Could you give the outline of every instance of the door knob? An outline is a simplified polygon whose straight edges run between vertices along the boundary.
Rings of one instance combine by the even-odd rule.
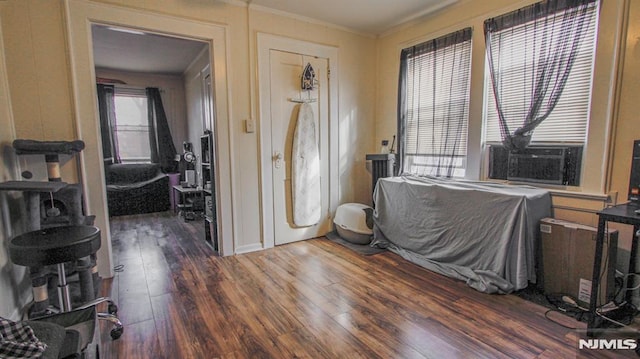
[[[281,168],[284,157],[282,153],[280,152],[276,152],[273,157],[275,164],[274,163],[275,168]]]

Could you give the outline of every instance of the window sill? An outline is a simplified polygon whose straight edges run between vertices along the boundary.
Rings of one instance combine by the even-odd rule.
[[[503,180],[499,180],[485,179],[486,182],[501,183],[515,185],[525,185],[548,190],[551,194],[551,195],[556,197],[571,198],[586,200],[598,201],[609,204],[617,204],[618,192],[613,192],[608,194],[604,193],[593,193],[580,191],[580,187],[546,185],[527,182],[522,182]],[[573,189],[566,189],[571,188]]]

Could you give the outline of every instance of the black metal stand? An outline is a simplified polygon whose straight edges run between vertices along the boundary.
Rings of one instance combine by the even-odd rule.
[[[640,207],[628,203],[606,208],[598,213],[599,219],[598,223],[592,281],[589,310],[589,319],[587,327],[587,336],[591,337],[595,336],[595,330],[599,325],[599,318],[597,312],[597,299],[599,290],[603,248],[606,234],[606,226],[607,222],[612,222],[632,225],[634,229],[628,269],[629,273],[634,273],[638,247],[636,234],[640,228],[640,215],[634,212]],[[630,276],[627,282],[627,289],[633,288],[633,276]],[[632,291],[627,290],[626,295],[627,302],[630,302],[632,295]]]

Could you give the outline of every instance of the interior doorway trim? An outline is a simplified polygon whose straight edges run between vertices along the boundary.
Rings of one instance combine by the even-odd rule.
[[[218,177],[220,200],[219,208],[220,212],[220,251],[222,255],[233,255],[234,237],[232,179],[230,125],[227,67],[228,40],[227,28],[223,26],[105,4],[98,4],[82,0],[65,0],[65,12],[70,55],[75,117],[78,138],[86,142],[85,150],[80,153],[81,172],[88,211],[96,217],[96,224],[102,231],[102,247],[98,254],[98,263],[100,275],[108,277],[113,277],[113,264],[106,197],[101,141],[99,132],[95,80],[95,74],[91,35],[91,23],[107,24],[137,29],[144,31],[195,39],[209,43],[212,68],[215,80],[216,118],[218,157]]]
[[[339,170],[338,85],[338,48],[264,33],[257,33],[258,58],[259,119],[261,178],[262,206],[261,210],[263,229],[263,248],[270,248],[275,246],[274,230],[275,232],[273,210],[274,206],[273,189],[273,166],[271,135],[271,105],[269,96],[270,92],[270,63],[269,56],[270,50],[276,50],[326,58],[329,63],[329,154],[329,209],[332,216],[335,212],[339,198]]]

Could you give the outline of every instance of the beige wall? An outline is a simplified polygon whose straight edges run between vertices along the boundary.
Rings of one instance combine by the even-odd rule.
[[[13,265],[10,261],[5,243],[14,236],[21,233],[25,226],[22,219],[24,211],[23,200],[21,193],[0,191],[0,316],[16,320],[20,318],[22,306],[31,299],[31,290],[28,272],[26,267]],[[19,178],[19,165],[13,152],[12,143],[15,138],[15,132],[5,63],[4,44],[0,37],[0,152],[2,156],[0,160],[0,182],[15,180]]]
[[[535,2],[535,0],[502,0],[484,1],[462,0],[454,5],[445,9],[425,20],[403,26],[395,31],[381,37],[378,42],[378,65],[376,115],[376,143],[396,133],[396,105],[399,59],[401,49],[448,33],[469,26],[473,28],[473,38],[469,132],[469,161],[467,177],[471,179],[486,179],[484,172],[482,134],[485,68],[483,23],[485,19],[508,12]],[[549,187],[553,192],[556,217],[592,225],[597,224],[593,211],[602,208],[611,189],[620,191],[619,187],[609,188],[606,182],[607,155],[612,124],[617,63],[617,54],[624,1],[602,1],[594,75],[593,99],[588,139],[581,187]],[[628,179],[628,160],[621,170]],[[626,146],[626,152],[632,147]]]
[[[481,150],[480,135],[481,131],[484,88],[484,41],[482,29],[484,19],[518,8],[534,1],[525,1],[503,0],[483,1],[461,0],[455,4],[440,11],[427,19],[404,25],[392,32],[381,37],[378,42],[378,56],[376,118],[376,143],[395,134],[396,130],[397,88],[400,53],[402,49],[446,34],[467,27],[473,27],[470,115],[469,122],[469,153],[467,177],[473,179],[479,179],[481,168],[480,169]]]
[[[338,47],[339,51],[338,67],[339,94],[340,164],[340,203],[349,202],[371,203],[371,179],[365,167],[365,154],[374,151],[374,127],[375,109],[373,105],[375,98],[375,79],[376,75],[375,58],[375,39],[343,31],[327,26],[311,24],[299,20],[286,18],[266,12],[255,11],[251,13],[252,49],[255,49],[255,33],[262,32]],[[252,55],[253,68],[257,67],[255,54]]]
[[[581,188],[549,187],[553,194],[554,217],[593,226],[597,225],[596,212],[610,204],[626,202],[633,140],[640,139],[640,129],[637,116],[637,95],[640,91],[640,2],[633,0],[601,1],[595,64],[591,113]],[[485,179],[483,172],[481,135],[483,118],[484,83],[484,49],[483,20],[530,4],[536,1],[493,0],[487,1],[462,0],[427,20],[403,26],[399,29],[380,38],[378,42],[378,64],[376,115],[376,143],[396,132],[396,100],[399,60],[399,55],[402,48],[469,26],[474,29],[472,61],[469,142],[469,179]],[[620,230],[618,260],[618,269],[626,272],[633,229],[629,226],[612,224],[611,227]]]
[[[329,26],[251,8],[212,1],[157,0],[123,0],[119,1],[95,1],[141,11],[178,17],[184,19],[221,25],[225,26],[228,43],[228,69],[230,144],[233,190],[234,234],[237,246],[248,247],[261,242],[260,171],[258,133],[245,133],[243,124],[245,119],[252,118],[259,120],[256,79],[256,40],[258,32],[269,33],[339,48],[339,71],[337,75],[340,99],[338,105],[341,136],[340,188],[332,189],[340,192],[340,202],[370,202],[370,178],[364,167],[364,154],[373,150],[375,85],[375,39]],[[18,137],[51,140],[77,138],[75,120],[69,51],[73,48],[66,41],[65,0],[10,0],[0,3],[0,16],[3,26],[12,103],[15,109],[16,132]],[[65,181],[76,173],[71,170],[71,175],[63,174]]]
[[[626,202],[629,183],[629,174],[632,155],[633,141],[640,138],[640,120],[638,114],[638,102],[640,91],[640,1],[630,0],[629,4],[627,33],[623,43],[624,56],[620,74],[620,87],[618,112],[614,112],[615,125],[613,145],[611,155],[611,168],[609,186],[611,191],[619,192],[619,202]],[[628,242],[632,232],[630,226],[618,225],[612,225],[620,230],[623,238]]]
[[[631,0],[630,5],[627,32],[624,44],[624,53],[620,86],[619,107],[616,118],[616,125],[614,134],[615,138],[612,155],[612,165],[611,188],[618,191],[625,199],[629,183],[629,170],[631,162],[631,150],[633,146],[633,141],[640,138],[640,120],[638,114],[638,100],[640,92],[640,2]]]
[[[76,139],[69,85],[69,68],[67,58],[64,54],[66,48],[64,28],[60,26],[62,21],[62,3],[58,1],[34,1],[28,2],[8,1],[0,3],[0,7],[6,54],[7,71],[16,133],[16,137],[39,140],[71,140]],[[77,182],[75,161],[69,161],[63,167],[62,177],[69,182]],[[43,166],[39,168],[24,168],[39,173],[43,173]]]

